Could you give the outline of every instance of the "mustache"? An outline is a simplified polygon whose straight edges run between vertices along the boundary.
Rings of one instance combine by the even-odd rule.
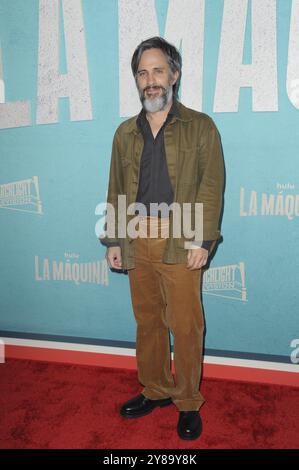
[[[148,90],[153,89],[163,89],[161,90],[166,91],[166,89],[162,86],[148,86],[143,89],[143,93],[144,93]]]

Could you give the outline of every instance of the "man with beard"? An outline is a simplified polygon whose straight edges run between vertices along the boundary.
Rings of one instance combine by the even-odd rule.
[[[135,202],[137,207],[143,204],[147,212],[139,217],[139,236],[135,238],[105,237],[100,240],[107,248],[107,261],[111,268],[128,271],[133,310],[137,325],[136,352],[139,381],[144,387],[141,393],[121,405],[120,414],[125,418],[136,418],[148,414],[155,408],[174,404],[179,412],[177,431],[181,439],[197,439],[203,430],[199,409],[205,401],[199,390],[202,369],[204,320],[200,295],[203,268],[220,235],[218,227],[222,204],[224,169],[220,138],[213,120],[207,115],[188,108],[178,101],[177,95],[181,73],[181,56],[175,47],[158,36],[141,42],[133,54],[131,66],[142,105],[140,113],[121,124],[115,132],[112,151],[107,201],[117,209],[117,195],[127,195],[128,203]],[[181,204],[198,202],[203,204],[203,236],[201,240],[192,239],[187,250],[184,237],[176,238],[169,233],[174,224],[170,207],[173,202]],[[175,381],[171,371],[169,331],[173,333]],[[156,237],[151,237],[152,232],[159,233]]]

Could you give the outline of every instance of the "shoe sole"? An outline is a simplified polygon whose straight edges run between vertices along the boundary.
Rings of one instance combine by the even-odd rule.
[[[168,406],[172,404],[172,400],[168,402],[155,405],[152,409],[151,409],[143,413],[135,414],[128,414],[125,412],[120,411],[120,415],[123,417],[131,419],[133,418],[137,418],[145,416],[151,413],[154,409],[158,407],[162,408]]]

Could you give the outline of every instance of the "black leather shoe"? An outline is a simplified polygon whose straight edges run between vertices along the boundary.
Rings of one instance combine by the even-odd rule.
[[[200,435],[202,431],[202,421],[198,411],[180,411],[179,419],[177,426],[177,433],[181,439],[190,440],[197,439]]]
[[[152,400],[146,397],[142,394],[135,397],[124,403],[120,410],[121,416],[128,418],[135,418],[143,416],[149,414],[152,410],[158,406],[160,407],[164,407],[172,404],[172,399],[170,398],[156,400]]]

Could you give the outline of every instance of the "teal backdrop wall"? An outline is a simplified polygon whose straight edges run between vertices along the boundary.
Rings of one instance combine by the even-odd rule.
[[[299,152],[299,1],[283,0],[158,0],[63,0],[0,0],[0,189],[1,259],[0,336],[128,347],[134,347],[135,329],[127,275],[112,273],[107,267],[104,248],[97,239],[97,224],[100,218],[99,207],[106,199],[112,140],[116,128],[122,121],[139,112],[140,105],[130,69],[130,59],[136,45],[147,37],[160,34],[179,48],[183,58],[183,75],[179,97],[183,104],[208,114],[213,118],[221,134],[226,168],[225,204],[222,225],[223,241],[204,276],[203,295],[206,323],[206,354],[219,357],[231,357],[292,364],[295,370],[299,361],[298,280]]]

